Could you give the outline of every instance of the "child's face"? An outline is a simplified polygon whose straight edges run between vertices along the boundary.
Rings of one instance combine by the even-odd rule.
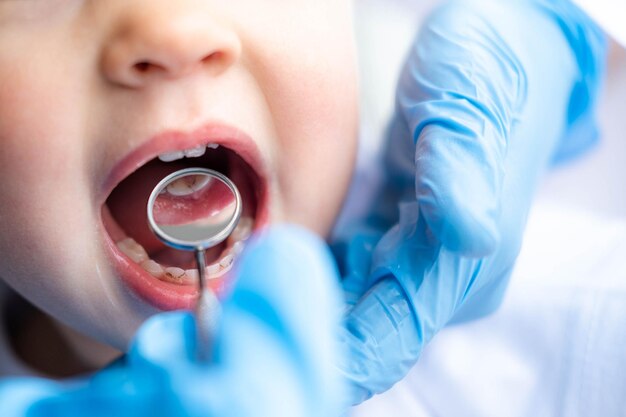
[[[353,166],[357,118],[351,11],[349,0],[235,1],[191,0],[5,0],[0,5],[0,276],[18,291],[57,318],[98,339],[123,349],[138,324],[157,309],[190,307],[196,286],[176,283],[178,270],[158,270],[172,265],[192,269],[191,258],[178,258],[150,237],[145,220],[145,201],[150,188],[167,173],[188,166],[204,166],[226,172],[240,188],[244,199],[244,215],[255,220],[255,228],[271,222],[286,221],[302,224],[322,234],[328,233],[341,204]],[[205,146],[210,143],[222,144],[199,158],[160,163],[157,156],[166,152]],[[209,254],[209,262],[225,261],[234,241]],[[140,248],[115,243],[132,236],[160,266],[148,261]],[[213,276],[219,276],[227,267],[214,265]]]

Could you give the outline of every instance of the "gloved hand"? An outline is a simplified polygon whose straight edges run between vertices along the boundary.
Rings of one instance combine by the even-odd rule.
[[[369,219],[370,229],[354,236],[344,255],[344,283],[349,305],[342,339],[350,353],[340,367],[353,386],[352,401],[356,404],[391,387],[407,373],[432,337],[449,322],[479,317],[492,311],[501,301],[520,247],[526,218],[539,177],[551,161],[578,153],[595,138],[593,104],[602,77],[606,48],[604,36],[587,17],[567,0],[468,1],[449,2],[426,20],[410,54],[398,86],[396,115],[390,126],[386,157],[387,182],[375,216]],[[388,214],[399,209],[399,219]]]
[[[100,372],[90,379],[64,383],[34,378],[5,380],[0,383],[0,413],[3,417],[20,416],[113,416],[117,417],[132,416],[251,416],[339,416],[344,390],[334,365],[339,352],[335,337],[339,321],[340,307],[337,271],[322,241],[299,229],[282,227],[268,232],[246,250],[238,267],[239,278],[234,293],[223,305],[223,315],[214,351],[214,361],[209,364],[198,364],[194,358],[194,321],[190,314],[181,312],[165,313],[152,317],[140,329],[125,361]]]

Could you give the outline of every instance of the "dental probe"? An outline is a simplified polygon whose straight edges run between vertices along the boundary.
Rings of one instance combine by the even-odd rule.
[[[149,197],[147,209],[149,227],[163,243],[175,249],[195,252],[195,259],[198,272],[198,298],[194,312],[196,328],[196,355],[198,360],[204,362],[211,360],[212,347],[221,313],[221,306],[215,293],[210,289],[207,281],[206,250],[219,244],[229,237],[239,222],[242,209],[242,201],[238,189],[230,179],[221,173],[205,168],[186,168],[168,175],[157,184]]]
[[[201,362],[207,362],[211,360],[211,348],[213,344],[213,340],[216,333],[221,314],[221,308],[219,301],[214,293],[208,286],[206,280],[206,268],[205,251],[201,249],[197,249],[195,253],[199,276],[199,293],[195,311],[197,342],[198,346],[197,351],[197,359]]]

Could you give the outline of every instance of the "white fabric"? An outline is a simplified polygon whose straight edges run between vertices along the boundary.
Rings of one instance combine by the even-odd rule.
[[[609,34],[623,46],[626,46],[626,2],[623,0],[575,0],[573,1],[601,26],[605,29],[605,31]]]

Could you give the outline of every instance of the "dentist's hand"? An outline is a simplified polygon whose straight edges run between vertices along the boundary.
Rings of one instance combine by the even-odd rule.
[[[602,77],[605,54],[605,39],[594,24],[568,1],[562,0],[454,1],[439,9],[425,22],[408,59],[398,87],[396,116],[390,128],[386,165],[387,179],[386,196],[395,195],[391,207],[401,213],[395,227],[379,219],[370,219],[374,231],[356,236],[345,253],[345,288],[350,306],[342,339],[351,353],[340,367],[353,386],[352,401],[358,403],[391,387],[409,371],[433,336],[449,322],[477,318],[495,309],[500,303],[521,244],[526,218],[538,180],[550,161],[577,153],[595,138],[593,108],[597,87]]]
[[[89,380],[63,384],[41,379],[13,379],[0,381],[0,408],[2,416],[116,416],[173,416],[262,417],[269,416],[339,416],[345,393],[335,366],[339,351],[336,341],[340,310],[338,276],[324,242],[297,228],[282,227],[268,232],[247,248],[238,267],[239,278],[234,293],[224,304],[220,331],[216,341],[213,363],[199,365],[194,358],[194,322],[191,314],[180,312],[160,314],[148,320],[140,329],[125,362],[100,372]]]

